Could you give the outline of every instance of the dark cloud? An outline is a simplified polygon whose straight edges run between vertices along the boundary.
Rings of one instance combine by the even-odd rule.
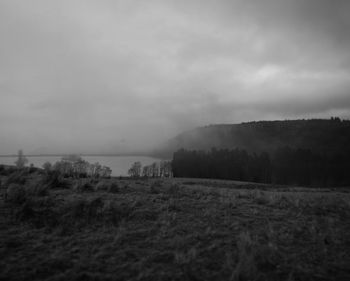
[[[346,0],[264,0],[220,0],[214,1],[204,0],[96,1],[88,0],[36,1],[6,0],[0,2],[0,62],[0,136],[2,140],[0,153],[11,153],[21,147],[30,152],[42,147],[52,152],[83,151],[106,151],[148,147],[195,126],[216,123],[232,123],[251,120],[340,116],[350,118],[350,52],[350,2]]]

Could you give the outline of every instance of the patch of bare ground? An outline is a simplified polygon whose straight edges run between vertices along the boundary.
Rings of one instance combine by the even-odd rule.
[[[0,280],[350,280],[350,195],[342,190],[330,190],[291,188],[222,181],[187,179],[174,179],[124,180],[112,179],[100,181],[72,180],[63,184],[59,181],[44,188],[37,186],[43,183],[38,176],[7,184],[2,178],[0,208]]]

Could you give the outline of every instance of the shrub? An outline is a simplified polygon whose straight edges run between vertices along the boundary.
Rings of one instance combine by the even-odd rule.
[[[26,191],[27,195],[34,196],[39,196],[39,197],[48,195],[49,186],[46,184],[40,183],[41,182],[37,183],[32,183],[31,185],[27,186],[27,190]]]
[[[92,192],[94,191],[94,187],[91,183],[87,182],[83,182],[79,181],[73,186],[73,189],[77,192]]]
[[[91,201],[84,200],[80,200],[76,201],[71,205],[70,213],[73,219],[82,219],[87,221],[85,222],[90,222],[99,218],[99,215],[101,215],[101,211],[103,207],[103,202],[101,198],[96,198]]]
[[[1,175],[8,176],[12,174],[13,173],[18,171],[16,167],[12,166],[1,165],[0,172]]]
[[[68,180],[63,179],[59,172],[55,171],[51,171],[53,172],[50,172],[45,175],[43,183],[47,185],[49,189],[56,188],[69,188],[70,186],[70,184]]]
[[[97,183],[95,187],[95,190],[98,191],[108,191],[109,189],[109,185],[108,183],[104,181],[101,181]]]
[[[110,184],[109,187],[108,191],[111,193],[118,193],[120,191],[119,187],[117,183],[114,182]]]
[[[98,224],[102,223],[116,225],[123,220],[128,218],[132,211],[131,205],[127,204],[119,204],[113,201],[105,202],[99,197],[92,200],[88,200],[84,199],[72,201],[65,204],[61,209],[59,213],[62,220],[62,224],[71,226],[76,225],[83,226],[87,224],[97,223]]]
[[[26,183],[26,174],[24,170],[20,171],[18,170],[13,173],[7,178],[6,185],[8,185],[8,186],[13,183],[20,184],[22,185]]]
[[[8,201],[15,204],[21,204],[26,201],[27,196],[26,191],[23,185],[20,185],[15,183],[11,183],[8,187],[6,191],[6,197],[7,201]]]
[[[48,175],[52,169],[52,164],[49,162],[45,162],[42,166],[46,174],[47,173]]]
[[[56,212],[54,199],[50,197],[28,197],[26,201],[18,208],[15,211],[15,218],[20,221],[27,221],[31,223],[36,227],[42,227],[46,226],[51,227],[56,227],[58,224],[58,219],[59,217]]]
[[[35,167],[33,167],[35,166],[31,164],[31,166],[27,169],[29,174],[31,174],[39,171],[39,168]]]
[[[74,226],[82,226],[86,224],[90,224],[93,221],[100,221],[99,214],[101,213],[101,209],[103,205],[103,203],[99,197],[91,201],[84,199],[80,199],[67,202],[59,208],[57,212],[57,216],[59,221],[59,227],[61,228],[61,232],[64,233],[68,232],[73,229]]]
[[[104,181],[100,181],[95,187],[95,190],[100,191],[106,191],[112,193],[118,193],[120,190],[118,184],[114,182],[110,183]]]
[[[109,201],[108,203],[104,205],[103,212],[104,223],[110,223],[114,225],[118,225],[121,221],[128,219],[132,212],[133,212],[133,208],[128,204],[120,204],[113,201]]]

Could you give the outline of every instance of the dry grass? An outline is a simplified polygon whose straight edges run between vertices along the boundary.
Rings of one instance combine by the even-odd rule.
[[[2,185],[3,196],[0,203],[0,280],[350,280],[350,194],[344,191],[327,191],[312,189],[289,189],[270,186],[245,186],[241,183],[200,180],[191,179],[181,180],[177,179],[140,181],[111,179],[98,182],[70,181],[70,189],[49,185],[41,187],[38,177],[27,177],[11,185]],[[0,180],[6,184],[6,177]]]

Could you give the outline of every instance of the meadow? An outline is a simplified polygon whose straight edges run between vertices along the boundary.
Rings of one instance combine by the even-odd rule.
[[[303,188],[229,181],[183,178],[153,178],[68,179],[47,175],[41,170],[35,169],[19,172],[14,169],[2,169],[0,173],[1,184],[0,211],[0,280],[290,280],[350,280],[350,188]]]

